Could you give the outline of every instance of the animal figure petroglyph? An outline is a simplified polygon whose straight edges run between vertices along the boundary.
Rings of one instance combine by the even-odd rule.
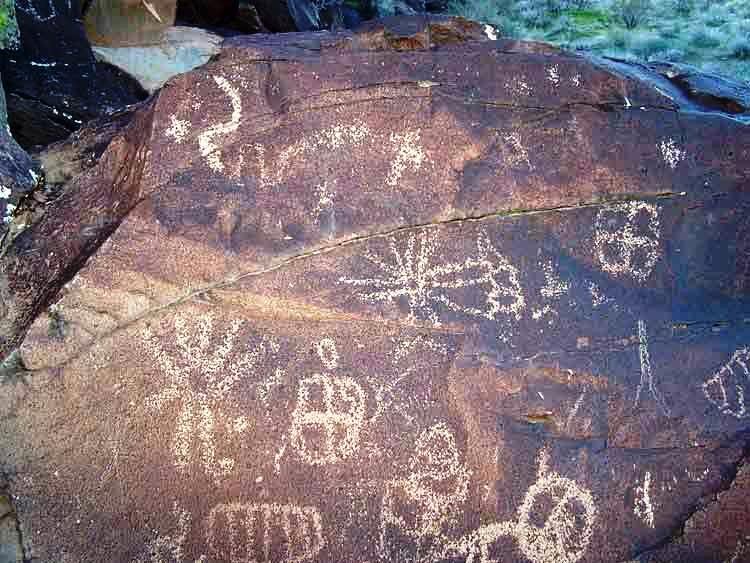
[[[381,505],[381,529],[379,545],[380,557],[392,560],[390,537],[394,531],[411,539],[424,561],[432,560],[436,550],[441,547],[447,527],[460,515],[463,503],[467,500],[469,480],[471,472],[462,462],[453,434],[445,423],[439,423],[422,432],[418,438],[409,464],[410,474],[405,478],[387,482]]]
[[[173,356],[167,353],[149,327],[142,329],[142,338],[154,360],[166,378],[167,384],[161,391],[147,399],[146,406],[152,410],[162,411],[168,403],[175,402],[180,405],[172,447],[175,465],[180,472],[186,472],[195,450],[199,453],[202,468],[209,475],[217,479],[228,474],[234,466],[234,460],[230,458],[217,459],[214,435],[216,427],[216,411],[220,409],[228,394],[239,381],[250,376],[266,354],[278,351],[278,344],[265,338],[252,350],[232,357],[237,344],[237,335],[243,323],[240,319],[232,321],[220,344],[212,347],[213,331],[213,314],[200,315],[192,324],[183,316],[176,317],[174,323],[177,355]]]
[[[655,265],[659,258],[660,224],[658,206],[645,202],[631,201],[608,206],[600,210],[596,217],[594,229],[594,241],[595,255],[602,269],[615,277],[628,276],[642,283],[650,276]]]
[[[442,324],[433,304],[458,313],[494,320],[500,315],[509,315],[518,319],[527,305],[519,280],[519,272],[505,257],[497,252],[486,235],[482,233],[477,240],[477,253],[461,262],[436,263],[435,256],[437,249],[436,237],[426,230],[417,234],[410,235],[403,250],[399,250],[396,238],[388,239],[393,260],[390,264],[383,258],[367,252],[363,256],[382,271],[384,277],[359,279],[341,277],[338,282],[364,289],[357,295],[361,300],[371,303],[390,301],[396,302],[405,297],[409,307],[409,320],[414,321],[419,317],[426,318],[436,325]],[[484,297],[482,307],[459,303],[459,297],[474,288],[479,289]]]
[[[273,503],[244,503],[235,502],[216,505],[210,512],[207,519],[207,534],[209,554],[218,561],[229,563],[300,563],[313,560],[325,545],[321,515],[316,507]]]
[[[491,556],[492,545],[504,536],[514,538],[524,556],[534,563],[575,563],[583,557],[590,542],[597,513],[592,494],[573,481],[549,470],[547,453],[543,451],[539,455],[537,480],[528,490],[517,512],[516,520],[485,525],[462,539],[446,545],[446,552],[466,555],[465,563],[501,563]]]
[[[305,462],[314,465],[321,465],[338,462],[351,457],[358,450],[361,431],[365,419],[366,394],[359,383],[351,377],[337,376],[327,373],[316,373],[311,376],[302,378],[299,385],[296,407],[292,415],[292,422],[289,434],[291,443]],[[322,365],[330,371],[338,368],[339,357],[334,340],[326,337],[315,346]]]
[[[745,399],[745,390],[750,387],[750,350],[746,347],[735,351],[730,360],[716,372],[713,376],[703,383],[702,387],[704,394],[709,402],[715,406],[724,414],[730,415],[736,418],[746,418],[748,414]]]

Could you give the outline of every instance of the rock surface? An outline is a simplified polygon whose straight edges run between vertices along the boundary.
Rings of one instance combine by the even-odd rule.
[[[481,40],[481,28],[466,22],[414,19],[370,25],[357,33],[254,36],[227,41],[219,58],[172,81],[146,105],[110,130],[98,163],[74,175],[49,211],[18,237],[2,259],[7,278],[5,335],[34,321],[0,393],[0,467],[8,482],[27,560],[63,562],[429,561],[565,563],[639,561],[744,561],[750,516],[746,462],[750,445],[750,365],[749,128],[723,115],[681,112],[669,97],[646,84],[542,44]],[[42,271],[26,257],[32,248],[45,257]],[[58,300],[44,315],[39,312],[65,283]]]
[[[164,83],[174,76],[191,70],[204,64],[220,50],[221,37],[201,29],[179,26],[169,28],[164,32],[158,44],[127,47],[108,47],[94,46],[93,50],[97,58],[119,69],[136,79],[143,89],[150,93],[156,92]]]
[[[19,144],[27,149],[36,145],[45,145],[63,139],[87,121],[121,109],[144,98],[145,94],[134,80],[108,65],[96,62],[79,19],[80,10],[78,0],[17,0],[16,10],[20,34],[20,45],[17,51],[0,51],[0,70],[7,99],[10,126]]]

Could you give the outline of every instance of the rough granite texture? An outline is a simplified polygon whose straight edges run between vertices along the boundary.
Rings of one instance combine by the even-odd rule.
[[[22,343],[0,378],[0,468],[7,481],[25,560],[44,562],[482,562],[584,563],[633,561],[738,562],[749,560],[750,484],[745,463],[750,445],[750,258],[748,206],[750,128],[722,114],[683,110],[669,93],[542,44],[487,40],[482,27],[458,20],[409,19],[368,25],[357,33],[256,36],[228,40],[216,60],[172,81],[109,134],[98,133],[103,152],[91,167],[73,167],[62,194],[4,253],[3,353]]]

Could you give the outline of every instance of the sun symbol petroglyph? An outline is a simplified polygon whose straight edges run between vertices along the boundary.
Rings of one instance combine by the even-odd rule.
[[[216,505],[210,512],[207,519],[207,534],[209,553],[217,559],[229,563],[269,563],[273,562],[294,563],[301,563],[314,560],[325,545],[321,515],[316,507],[273,503],[246,503],[234,502]]]
[[[177,316],[174,322],[177,355],[173,356],[167,353],[149,327],[142,329],[142,338],[152,356],[166,378],[168,384],[161,391],[146,400],[146,406],[150,409],[162,411],[168,403],[175,402],[180,404],[172,447],[175,465],[180,472],[186,472],[194,453],[199,453],[201,466],[206,473],[216,479],[227,475],[234,467],[234,460],[230,458],[216,459],[215,434],[217,425],[215,412],[220,409],[230,392],[240,380],[251,375],[266,354],[278,351],[278,344],[264,337],[256,348],[237,357],[232,362],[230,358],[237,344],[237,337],[243,321],[234,319],[218,347],[212,348],[211,343],[214,330],[212,314],[208,313],[198,317],[195,323],[189,323],[185,317]]]
[[[499,559],[491,558],[491,546],[502,537],[512,537],[516,540],[523,555],[534,563],[575,563],[583,557],[590,543],[597,512],[592,494],[572,480],[550,471],[546,452],[542,451],[539,456],[537,481],[530,487],[517,511],[517,520],[484,525],[471,534],[448,547],[453,551],[466,554],[466,563],[499,563]]]
[[[462,506],[467,499],[471,472],[463,463],[453,434],[446,424],[438,423],[420,434],[416,442],[414,451],[409,462],[410,473],[406,478],[396,479],[387,483],[381,506],[381,526],[379,548],[380,556],[390,559],[389,531],[393,529],[415,541],[418,552],[433,551],[443,545],[440,541],[431,545],[430,540],[443,539],[448,527],[460,515]]]
[[[724,365],[710,378],[703,383],[702,387],[704,394],[709,402],[718,408],[721,413],[729,415],[739,419],[749,417],[745,401],[746,389],[750,389],[750,350],[745,347],[735,351],[729,361]]]
[[[403,250],[399,250],[396,238],[388,239],[394,263],[388,263],[382,258],[366,252],[363,256],[382,271],[384,278],[357,279],[342,277],[339,282],[366,290],[358,293],[358,298],[369,303],[389,301],[395,302],[405,297],[409,306],[408,320],[414,321],[419,317],[426,318],[437,326],[441,324],[437,311],[433,310],[433,305],[441,306],[458,313],[494,320],[500,315],[509,315],[518,319],[526,305],[525,299],[519,280],[519,272],[505,257],[497,252],[486,235],[481,233],[477,241],[477,255],[460,262],[434,263],[434,256],[437,250],[436,237],[427,231],[410,235]],[[478,288],[485,298],[482,308],[468,304],[463,306],[451,292],[466,293],[472,288]]]
[[[634,514],[649,527],[654,528],[654,507],[651,498],[651,475],[649,471],[646,471],[642,485],[638,485],[635,490],[636,496],[634,504]]]
[[[354,455],[358,450],[361,432],[365,417],[366,394],[359,383],[351,377],[337,376],[327,373],[316,373],[311,376],[302,378],[299,384],[296,407],[292,414],[292,422],[289,432],[290,442],[305,462],[314,465],[322,465],[342,461]],[[331,370],[338,368],[339,357],[335,343],[332,338],[323,338],[315,347],[321,362],[326,369]]]
[[[596,257],[604,271],[616,277],[629,276],[643,283],[650,275],[659,257],[660,226],[659,209],[656,205],[645,202],[631,201],[605,207],[597,214],[594,230],[594,245]]]
[[[651,368],[648,338],[645,321],[638,320],[637,327],[639,346],[639,356],[641,371],[641,377],[637,389],[634,405],[638,406],[643,390],[647,389],[649,393],[666,415],[670,415],[670,410],[656,385],[655,379]]]
[[[232,112],[230,120],[224,123],[215,124],[199,135],[198,140],[199,149],[201,154],[207,161],[210,168],[216,172],[223,172],[225,168],[224,162],[222,160],[220,147],[215,143],[215,138],[223,136],[234,132],[238,129],[242,115],[242,105],[240,93],[224,76],[213,76],[214,81],[219,88],[229,99],[231,106]]]

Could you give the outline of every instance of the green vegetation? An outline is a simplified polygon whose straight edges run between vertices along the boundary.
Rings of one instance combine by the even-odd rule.
[[[497,26],[504,34],[527,39],[547,41],[568,49],[590,51],[594,53],[624,59],[647,61],[658,60],[691,64],[707,71],[726,75],[750,82],[750,0],[452,0],[449,11]]]
[[[0,48],[11,48],[18,44],[18,29],[15,16],[14,0],[0,0]]]

